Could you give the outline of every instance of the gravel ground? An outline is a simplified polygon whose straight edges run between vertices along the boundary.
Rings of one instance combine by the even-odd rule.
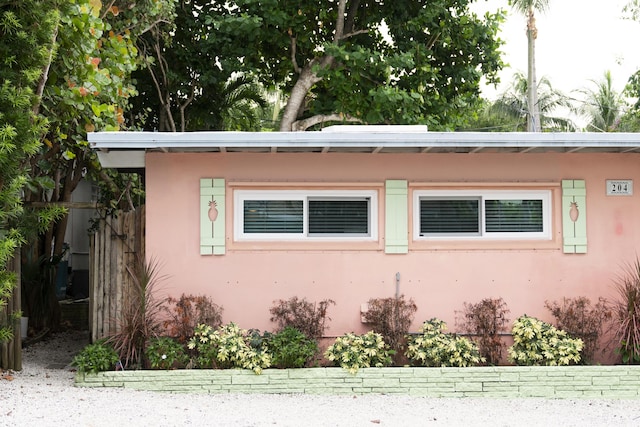
[[[382,395],[360,396],[255,395],[232,394],[216,395],[155,393],[121,389],[96,389],[78,388],[73,385],[74,371],[69,365],[72,358],[88,341],[88,334],[81,332],[66,332],[56,334],[23,350],[23,371],[0,373],[0,426],[116,426],[121,425],[144,426],[348,426],[457,426],[640,426],[640,400],[570,399],[487,399],[473,398],[443,399]]]

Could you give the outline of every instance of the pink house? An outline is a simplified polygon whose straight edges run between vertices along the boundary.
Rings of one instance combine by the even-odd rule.
[[[454,331],[456,311],[481,299],[503,297],[513,320],[524,313],[552,321],[544,302],[583,295],[592,299],[614,296],[613,281],[625,265],[635,259],[640,239],[640,201],[632,186],[640,180],[640,134],[602,133],[431,133],[420,127],[335,126],[318,132],[284,133],[199,132],[191,133],[93,133],[88,137],[104,168],[145,168],[147,192],[146,253],[163,261],[163,272],[170,276],[166,291],[176,297],[182,293],[205,294],[224,307],[224,322],[234,321],[244,328],[273,329],[269,312],[274,300],[296,296],[311,301],[333,299],[337,305],[330,307],[329,336],[368,330],[361,322],[361,308],[370,298],[395,296],[396,292],[414,299],[418,307],[414,329],[431,317],[442,318]]]

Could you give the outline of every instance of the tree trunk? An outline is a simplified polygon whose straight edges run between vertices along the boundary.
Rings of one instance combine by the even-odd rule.
[[[280,131],[288,132],[293,130],[293,123],[297,120],[299,112],[301,111],[306,96],[309,91],[315,84],[321,80],[312,70],[315,61],[312,61],[303,68],[292,90],[288,101],[284,110],[280,126]]]
[[[537,89],[537,82],[535,64],[535,41],[537,37],[537,30],[535,22],[534,9],[530,8],[528,15],[527,29],[528,47],[528,77],[527,88],[528,100],[527,129],[530,132],[541,132],[540,113],[538,102]]]

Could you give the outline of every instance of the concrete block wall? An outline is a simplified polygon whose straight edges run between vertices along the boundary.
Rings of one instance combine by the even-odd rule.
[[[640,366],[580,366],[558,367],[509,367],[431,368],[401,367],[360,369],[354,376],[341,368],[267,369],[259,376],[248,370],[176,370],[168,371],[152,370],[105,372],[94,374],[77,374],[76,387],[120,387],[143,390],[174,392],[227,393],[286,393],[363,395],[371,393],[400,394],[430,397],[501,397],[590,398],[640,398]]]

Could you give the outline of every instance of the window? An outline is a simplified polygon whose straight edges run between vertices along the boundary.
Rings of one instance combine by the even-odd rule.
[[[550,192],[533,190],[507,191],[495,190],[491,191],[425,190],[414,192],[414,234],[417,239],[441,238],[446,239],[551,239],[551,231]]]
[[[299,240],[303,239],[358,240],[373,240],[377,238],[375,231],[377,227],[377,195],[376,191],[338,190],[334,191],[320,190],[236,190],[235,195],[235,221],[234,225],[236,240]]]

